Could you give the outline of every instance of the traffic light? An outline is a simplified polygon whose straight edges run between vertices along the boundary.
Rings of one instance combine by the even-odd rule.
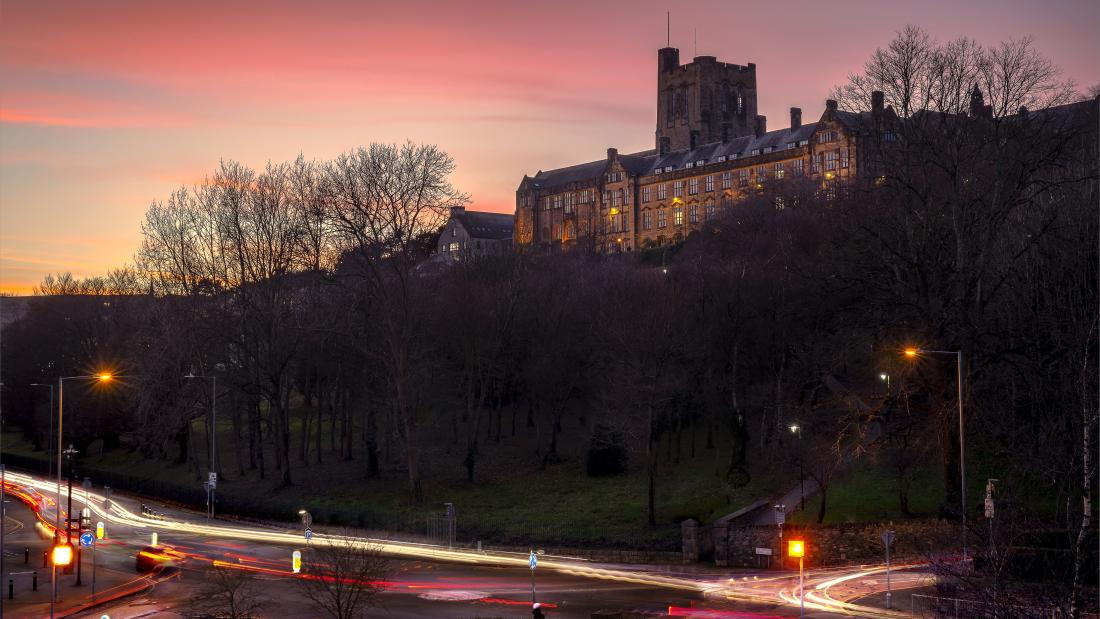
[[[59,543],[53,547],[52,554],[52,561],[55,566],[67,566],[72,562],[73,554],[73,547],[67,543]]]
[[[788,556],[792,558],[801,558],[805,556],[804,540],[790,540],[788,546]]]

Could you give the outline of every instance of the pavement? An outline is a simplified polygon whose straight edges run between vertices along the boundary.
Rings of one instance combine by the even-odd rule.
[[[195,597],[202,594],[205,574],[214,561],[251,573],[271,607],[261,615],[276,617],[322,616],[304,597],[290,566],[290,552],[305,546],[301,530],[206,519],[201,514],[160,506],[156,517],[141,514],[139,500],[116,493],[108,510],[103,496],[94,491],[87,498],[93,521],[109,519],[108,541],[96,549],[97,596],[93,601],[85,570],[83,587],[75,587],[73,574],[59,577],[60,599],[55,616],[92,617],[185,617]],[[686,617],[798,617],[798,573],[699,569],[688,566],[645,566],[596,563],[577,558],[543,555],[535,574],[538,601],[546,603],[547,617],[587,617],[599,609],[630,609]],[[380,539],[348,538],[316,532],[310,544],[369,543],[393,559],[398,571],[384,589],[379,617],[429,617],[530,616],[530,572],[526,553],[486,552]],[[48,570],[41,569],[41,552],[49,545],[56,483],[34,476],[8,472],[8,489],[21,500],[9,504],[10,540],[19,552],[5,552],[4,575],[19,579],[13,600],[6,600],[5,617],[49,617]],[[875,606],[874,595],[885,588],[880,565],[807,572],[804,589],[807,617],[865,616],[896,619],[905,615]],[[161,545],[173,550],[178,571],[156,579],[135,574],[135,555],[149,543],[155,532]],[[894,588],[926,585],[931,577],[912,567],[894,575]],[[39,591],[29,591],[23,562],[22,546],[31,548],[31,563],[39,566]],[[74,510],[84,507],[84,492],[74,493]]]

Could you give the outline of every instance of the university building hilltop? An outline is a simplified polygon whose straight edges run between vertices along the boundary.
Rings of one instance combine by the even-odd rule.
[[[765,116],[757,114],[756,66],[724,63],[711,56],[700,56],[681,66],[677,48],[663,48],[658,51],[657,118],[654,149],[625,155],[610,147],[604,159],[524,176],[516,194],[514,242],[517,246],[566,247],[584,242],[606,252],[624,252],[677,242],[717,214],[718,210],[774,183],[805,177],[826,186],[858,177],[877,178],[883,145],[897,138],[891,129],[897,117],[879,92],[873,93],[870,112],[854,113],[839,110],[835,101],[829,100],[818,121],[804,125],[800,108],[790,108],[790,127],[767,132]]]

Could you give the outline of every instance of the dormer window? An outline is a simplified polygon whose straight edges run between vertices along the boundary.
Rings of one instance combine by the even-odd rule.
[[[728,158],[724,155],[720,156],[717,159],[718,162],[725,162],[727,159]]]
[[[685,165],[685,169],[689,169],[693,167],[695,163],[691,162],[687,162]]]
[[[796,146],[796,142],[790,142],[786,143],[786,148],[790,149],[791,148],[795,148]]]
[[[764,153],[768,153],[772,152],[773,148],[769,146],[770,147],[765,147],[763,150]]]
[[[809,142],[808,138],[803,140],[800,140],[798,144],[800,146],[807,146]]]
[[[758,147],[757,149],[752,149],[751,151],[751,155],[754,156],[758,155],[762,152],[761,151]]]
[[[673,166],[666,166],[664,169],[665,172],[669,172],[673,171]]]
[[[701,166],[705,165],[706,161],[705,159],[700,159],[702,160],[697,160],[695,163],[696,166]]]

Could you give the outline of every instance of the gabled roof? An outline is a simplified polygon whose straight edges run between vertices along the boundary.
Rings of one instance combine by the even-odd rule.
[[[750,135],[732,139],[728,141],[706,144],[693,149],[677,151],[654,157],[652,165],[641,174],[649,175],[670,166],[675,170],[681,170],[689,163],[704,161],[706,165],[714,163],[721,157],[731,160],[751,156],[752,150],[760,149],[762,154],[765,148],[771,148],[773,152],[787,149],[792,142],[795,148],[801,140],[808,140],[816,128],[818,123],[810,123],[793,130],[787,128],[769,132],[757,137]]]
[[[547,171],[539,171],[535,176],[530,178],[535,187],[542,189],[552,188],[578,182],[597,180],[603,173],[609,160],[605,158],[599,160]],[[638,174],[648,168],[651,159],[657,151],[651,149],[629,154],[618,155],[618,159],[625,169],[632,175]]]
[[[458,220],[470,237],[483,239],[496,240],[512,238],[514,230],[514,215],[508,214],[474,211],[467,211],[454,214],[453,218]]]

